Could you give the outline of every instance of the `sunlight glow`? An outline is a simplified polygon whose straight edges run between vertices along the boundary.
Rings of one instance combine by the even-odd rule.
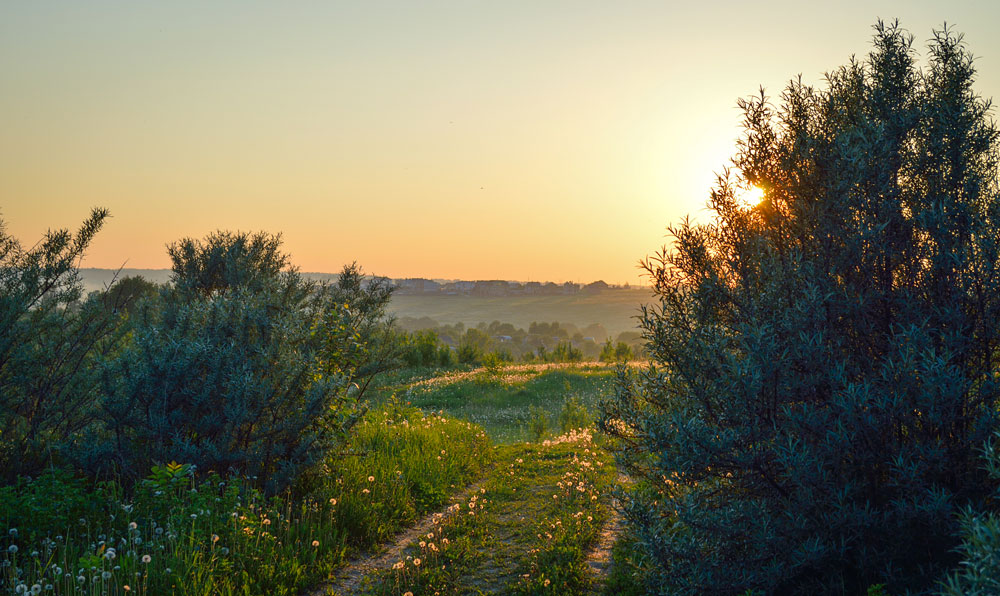
[[[739,197],[740,202],[748,208],[753,208],[759,205],[764,198],[764,191],[760,187],[754,186],[750,186],[747,190],[742,193]]]

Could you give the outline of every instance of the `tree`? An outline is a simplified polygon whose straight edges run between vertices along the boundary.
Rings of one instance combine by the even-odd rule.
[[[97,362],[116,347],[119,335],[116,320],[108,315],[110,304],[100,297],[84,300],[78,270],[80,260],[109,215],[105,209],[94,209],[75,235],[66,230],[49,231],[38,245],[27,249],[7,233],[0,219],[0,480],[9,481],[19,474],[33,474],[77,445],[84,430],[95,422],[94,411],[99,398]]]
[[[973,91],[974,63],[961,38],[947,29],[934,33],[925,70],[917,68],[911,37],[897,25],[877,24],[872,53],[828,74],[823,90],[792,81],[776,108],[762,95],[742,102],[744,133],[731,171],[723,172],[709,202],[715,220],[700,224],[685,221],[672,229],[673,246],[644,261],[659,300],[640,314],[651,365],[636,376],[622,370],[615,397],[604,405],[601,427],[619,440],[619,460],[638,481],[624,508],[650,565],[650,590],[678,594],[736,594],[751,589],[784,594],[861,593],[869,584],[886,583],[891,592],[929,590],[955,560],[958,509],[991,493],[991,483],[979,464],[978,451],[997,426],[1000,345],[1000,204],[997,189],[998,135],[986,102]],[[745,205],[740,196],[750,184],[765,191],[759,206]]]
[[[173,264],[172,287],[163,290],[157,303],[145,302],[132,319],[132,343],[104,368],[106,422],[111,436],[111,457],[121,472],[133,477],[146,474],[151,464],[175,460],[224,473],[232,471],[257,479],[260,485],[272,492],[286,488],[341,438],[360,415],[359,392],[352,388],[359,368],[367,362],[365,340],[381,303],[374,297],[371,304],[347,303],[344,296],[354,293],[353,282],[334,287],[307,280],[287,265],[288,256],[280,252],[280,236],[219,232],[202,241],[186,239],[168,248]]]

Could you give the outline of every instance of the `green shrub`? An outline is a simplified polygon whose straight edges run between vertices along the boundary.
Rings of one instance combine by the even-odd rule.
[[[951,32],[935,32],[926,68],[916,67],[911,37],[895,26],[878,25],[872,54],[830,73],[822,91],[793,80],[775,109],[763,96],[742,102],[746,126],[732,172],[722,176],[710,202],[714,220],[675,227],[673,249],[646,261],[659,301],[643,310],[642,324],[653,365],[637,375],[622,374],[616,397],[606,405],[601,426],[619,440],[620,460],[647,488],[627,498],[624,509],[650,564],[649,591],[678,594],[737,594],[751,589],[783,594],[859,593],[880,582],[892,593],[927,591],[956,560],[957,509],[984,500],[993,489],[976,452],[997,427],[999,383],[994,376],[1000,345],[1000,204],[997,193],[998,134],[985,101],[973,92],[973,58]],[[749,206],[741,195],[750,184],[764,190],[763,202]]]
[[[531,405],[529,409],[528,427],[532,437],[535,441],[539,441],[548,433],[550,424],[548,411],[539,406]]]
[[[573,395],[566,397],[559,415],[559,421],[561,432],[565,433],[571,430],[589,427],[594,420],[586,408],[577,397]]]
[[[7,234],[0,219],[0,480],[11,483],[19,474],[36,474],[48,463],[62,459],[85,443],[83,436],[97,421],[99,374],[99,362],[117,348],[120,335],[119,319],[111,314],[110,302],[115,296],[96,296],[81,301],[82,288],[77,266],[84,253],[108,216],[107,210],[95,209],[75,235],[65,230],[51,231],[35,246],[27,249]]]
[[[951,573],[944,583],[942,593],[948,596],[983,596],[1000,593],[1000,519],[996,505],[996,498],[1000,498],[1000,488],[991,500],[993,507],[977,509],[967,508],[960,516],[962,542],[958,548],[961,558],[956,570]],[[993,443],[987,444],[984,454],[986,469],[994,480],[1000,481],[1000,452],[996,448],[1000,440],[999,433]]]
[[[242,474],[256,479],[271,492],[288,486],[342,437],[356,418],[358,393],[348,390],[369,346],[362,339],[363,317],[330,287],[307,281],[288,266],[277,236],[219,233],[210,235],[204,243],[187,239],[169,248],[174,268],[173,287],[164,289],[158,302],[148,304],[132,320],[132,343],[104,369],[104,386],[109,396],[105,407],[114,461],[127,476],[135,477],[155,463],[176,460],[196,464],[200,470]]]

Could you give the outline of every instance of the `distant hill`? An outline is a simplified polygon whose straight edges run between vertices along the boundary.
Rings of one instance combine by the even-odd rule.
[[[523,283],[498,280],[482,281],[440,280],[424,280],[420,278],[394,280],[399,287],[390,305],[391,311],[399,318],[431,319],[437,324],[452,324],[461,322],[468,326],[495,321],[510,323],[525,329],[534,321],[571,323],[582,328],[593,323],[600,323],[612,334],[635,330],[640,304],[651,302],[652,294],[649,288],[607,286],[603,281],[585,285],[536,282]],[[128,269],[116,270],[89,268],[80,270],[86,292],[100,290],[111,283],[117,274],[118,278],[139,275],[152,282],[163,283],[169,281],[171,271],[166,269]],[[335,279],[338,274],[309,272],[303,274],[311,278],[326,281]]]

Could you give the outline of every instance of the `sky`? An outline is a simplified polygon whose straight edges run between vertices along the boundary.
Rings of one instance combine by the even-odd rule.
[[[1000,3],[990,1],[690,2],[493,1],[351,2],[19,2],[0,0],[0,215],[8,233],[31,246],[49,229],[77,228],[96,205],[113,214],[82,262],[85,267],[168,268],[167,244],[221,229],[281,233],[292,262],[304,271],[334,272],[355,260],[368,272],[393,277],[642,283],[638,262],[669,242],[666,228],[687,216],[704,221],[709,191],[734,150],[741,118],[735,102],[764,88],[774,98],[793,76],[821,85],[823,73],[868,53],[875,20],[899,18],[923,56],[933,29],[952,23],[978,58],[978,91],[985,97],[1000,96]]]

